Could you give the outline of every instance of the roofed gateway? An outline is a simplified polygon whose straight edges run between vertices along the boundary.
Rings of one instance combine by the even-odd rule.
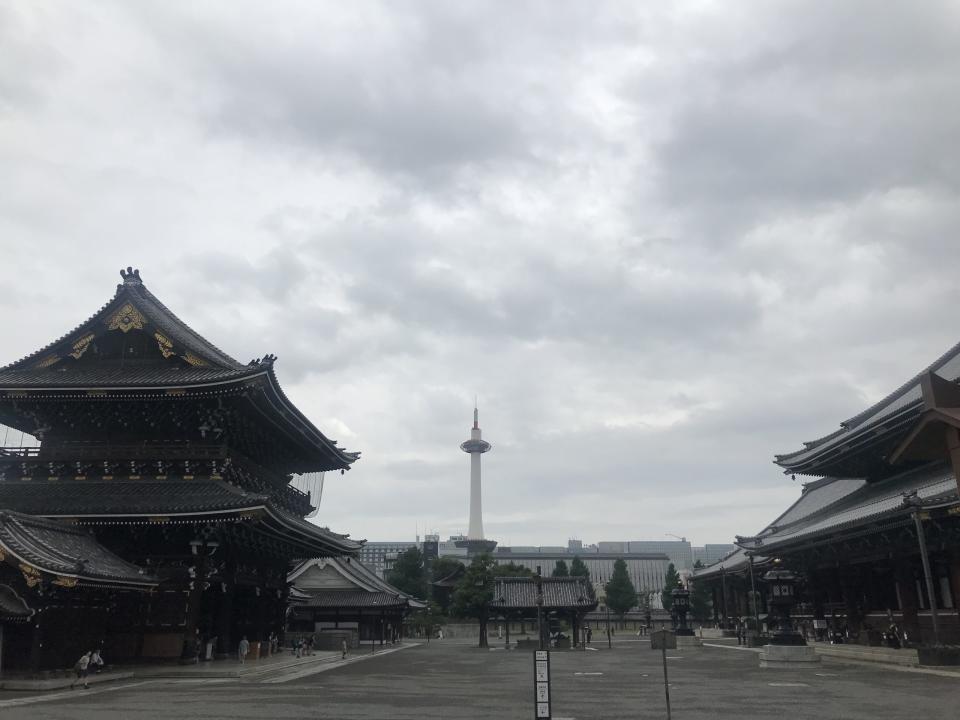
[[[311,497],[290,485],[294,474],[347,470],[360,457],[328,438],[299,411],[278,386],[272,354],[241,364],[195,332],[146,289],[138,271],[127,267],[112,299],[91,317],[53,343],[0,370],[0,423],[38,438],[40,447],[0,447],[0,584],[24,603],[23,613],[43,613],[44,622],[12,625],[6,635],[2,667],[61,667],[85,649],[103,643],[113,661],[141,657],[196,657],[203,640],[214,640],[218,654],[230,654],[242,634],[254,641],[282,628],[287,592],[286,577],[294,562],[311,558],[354,555],[363,544],[303,520],[315,510]],[[18,539],[22,547],[44,547],[43,553],[25,554],[14,547]]]

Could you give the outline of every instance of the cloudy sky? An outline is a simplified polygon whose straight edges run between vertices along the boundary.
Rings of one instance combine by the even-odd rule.
[[[800,491],[770,459],[828,432],[903,381],[960,338],[954,305],[960,250],[960,10],[955,3],[773,2],[324,2],[0,2],[0,305],[5,327],[0,363],[11,362],[77,325],[112,295],[120,266],[138,266],[148,287],[197,330],[241,360],[273,351],[286,393],[330,436],[364,455],[351,472],[328,481],[319,521],[359,538],[399,540],[431,528],[445,535],[466,529],[469,460],[457,447],[468,435],[474,394],[480,395],[481,426],[495,449],[484,457],[485,530],[504,544],[545,544],[685,535],[699,545],[760,529]]]

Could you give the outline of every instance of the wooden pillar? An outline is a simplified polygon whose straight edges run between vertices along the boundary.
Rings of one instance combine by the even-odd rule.
[[[901,604],[902,620],[902,631],[906,634],[911,645],[919,644],[921,639],[918,612],[919,602],[916,591],[916,581],[911,563],[904,559],[898,559],[895,565],[895,575]]]
[[[507,614],[504,619],[505,621],[506,634],[505,638],[506,642],[506,646],[509,647],[510,643],[510,618]]]

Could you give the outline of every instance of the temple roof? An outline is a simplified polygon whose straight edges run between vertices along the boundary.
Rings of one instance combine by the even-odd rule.
[[[146,516],[234,512],[261,508],[266,505],[267,496],[248,493],[225,482],[216,480],[132,480],[82,481],[68,480],[57,482],[29,481],[0,481],[0,506],[29,514],[49,517],[66,516],[72,517],[95,516]]]
[[[28,606],[24,599],[20,597],[14,589],[8,585],[0,584],[0,620],[24,621],[33,615],[35,611]]]
[[[695,578],[708,578],[723,571],[730,572],[745,569],[752,553],[759,563],[781,552],[800,546],[832,541],[839,536],[869,528],[877,531],[891,523],[906,522],[915,506],[930,509],[960,505],[956,481],[951,470],[942,463],[932,463],[922,468],[910,470],[878,482],[868,483],[860,478],[825,478],[807,486],[803,494],[793,505],[756,535],[749,537],[738,537],[738,549],[721,561],[694,573]]]
[[[101,545],[83,529],[2,509],[0,513],[0,550],[8,559],[15,558],[19,563],[29,585],[32,578],[40,579],[44,574],[54,576],[55,583],[67,586],[77,583],[125,586],[147,589],[156,585],[160,582],[137,566],[125,561]]]
[[[598,601],[592,596],[589,580],[582,577],[551,577],[542,579],[543,607],[547,609],[574,609],[588,611],[595,609]],[[496,577],[492,600],[490,604],[491,609],[506,610],[535,610],[537,606],[537,588],[535,579],[528,577]]]
[[[90,524],[113,524],[141,521],[153,522],[227,520],[245,519],[258,522],[272,535],[298,548],[297,558],[350,554],[358,551],[363,543],[313,524],[280,509],[267,496],[246,492],[222,480],[167,480],[117,480],[103,481],[69,480],[52,482],[32,481],[0,481],[0,507],[48,518],[68,518]]]
[[[97,401],[113,399],[130,403],[187,401],[218,397],[241,398],[230,407],[241,411],[250,425],[279,448],[279,457],[287,458],[284,472],[307,472],[348,469],[360,454],[341,449],[310,422],[283,393],[274,371],[275,356],[269,354],[243,365],[195,332],[163,304],[144,285],[137,270],[127,268],[113,298],[79,326],[48,345],[0,369],[0,422],[42,438],[46,434],[76,433],[90,425],[65,425],[63,420],[28,404],[32,402]]]
[[[341,608],[346,607],[408,607],[415,609],[426,607],[426,603],[400,590],[379,577],[376,573],[354,558],[332,557],[308,561],[300,565],[288,575],[288,582],[293,583],[295,589],[307,597],[299,597],[301,606]]]
[[[837,462],[842,455],[867,454],[882,456],[891,451],[919,417],[923,410],[921,383],[926,375],[933,373],[954,382],[960,379],[960,344],[956,344],[931,364],[877,403],[840,424],[840,428],[818,439],[805,442],[803,448],[792,452],[775,455],[775,462],[789,472],[816,475],[834,475],[843,467]]]

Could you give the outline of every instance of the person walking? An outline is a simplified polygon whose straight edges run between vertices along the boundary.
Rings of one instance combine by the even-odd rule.
[[[344,637],[341,641],[341,649],[342,655],[341,659],[346,659],[347,653],[347,642],[345,638]]]
[[[238,658],[240,663],[244,665],[245,660],[250,648],[250,644],[246,636],[244,635],[239,643],[238,650]]]
[[[100,673],[105,663],[104,663],[99,648],[92,651],[88,668],[93,668],[95,673]]]
[[[88,671],[93,651],[86,651],[75,664],[74,669],[76,676],[70,687],[73,689],[78,681],[82,681],[84,689],[88,689],[88,683],[87,681]]]

